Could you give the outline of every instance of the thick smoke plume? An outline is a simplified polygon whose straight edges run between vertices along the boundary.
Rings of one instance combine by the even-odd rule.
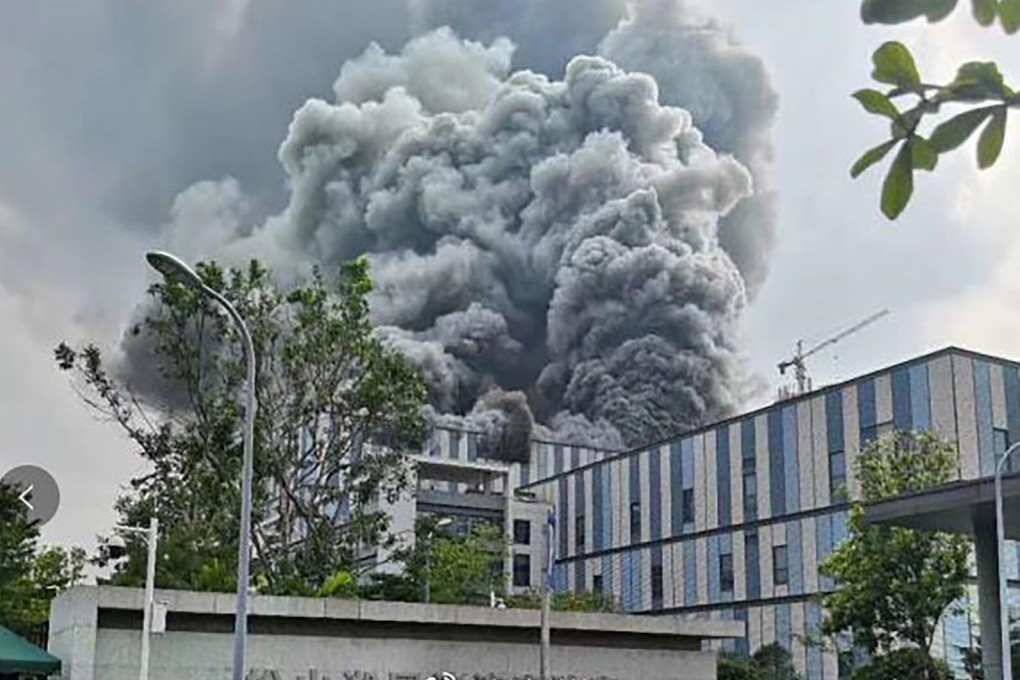
[[[768,127],[776,105],[760,63],[734,47],[717,26],[690,23],[676,1],[637,2],[630,17],[619,22],[622,3],[602,0],[586,24],[557,44],[600,51],[602,56],[536,57],[541,41],[525,41],[527,64],[564,70],[551,74],[513,70],[515,44],[506,38],[466,41],[448,27],[430,31],[391,54],[375,45],[342,67],[331,102],[313,98],[297,111],[278,154],[292,191],[286,209],[253,233],[224,243],[218,255],[260,256],[280,271],[298,272],[312,262],[330,267],[355,256],[369,257],[375,282],[372,308],[382,336],[424,370],[436,419],[482,430],[496,455],[519,460],[531,434],[616,448],[639,445],[727,414],[738,406],[742,384],[736,328],[748,297],[747,279],[758,283],[764,275],[773,226],[767,203],[754,189],[768,161]],[[227,208],[233,185],[207,186],[189,198],[214,197],[221,231],[238,233],[237,211]],[[415,1],[415,20],[431,26],[439,3]],[[562,0],[525,2],[531,14],[564,4]],[[521,29],[508,11],[503,21],[511,37]],[[184,204],[180,214],[206,214]],[[446,16],[456,26],[464,17]]]
[[[518,45],[514,60],[516,65],[557,77],[570,59],[577,54],[599,54],[627,70],[647,73],[657,79],[660,103],[687,109],[707,144],[719,152],[731,153],[750,169],[756,190],[721,221],[719,241],[743,274],[749,296],[753,297],[766,278],[776,233],[775,196],[769,188],[769,166],[772,155],[770,133],[779,104],[762,60],[736,44],[725,26],[699,14],[684,0],[520,0],[516,2],[477,2],[473,0],[412,0],[413,15],[419,29],[451,26],[466,38],[491,41],[506,35]]]
[[[660,102],[684,108],[690,112],[706,143],[719,152],[731,153],[750,169],[755,182],[755,193],[740,203],[721,223],[720,242],[743,274],[749,292],[752,296],[765,280],[775,237],[775,197],[768,186],[769,167],[772,157],[770,132],[779,105],[762,61],[735,44],[725,29],[716,22],[694,16],[681,0],[644,0],[633,4],[632,16],[607,35],[600,44],[599,53],[626,69],[644,72],[653,76],[660,85]]]

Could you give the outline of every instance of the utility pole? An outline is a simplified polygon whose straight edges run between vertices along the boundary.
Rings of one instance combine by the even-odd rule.
[[[147,535],[147,562],[143,619],[142,659],[140,673],[140,680],[148,680],[149,674],[151,636],[154,602],[154,586],[157,557],[158,529],[158,520],[154,515],[150,520]]]
[[[147,560],[143,614],[141,649],[139,672],[139,680],[148,680],[149,676],[151,634],[154,603],[154,586],[157,556],[158,534],[158,518],[151,516],[148,528],[143,528],[124,526],[114,527],[117,531],[144,535],[147,543]]]
[[[552,578],[554,559],[555,513],[553,508],[549,507],[543,533],[545,553],[545,563],[543,571],[543,589],[541,605],[541,613],[540,680],[550,680],[551,637],[550,624],[551,595],[553,586]]]

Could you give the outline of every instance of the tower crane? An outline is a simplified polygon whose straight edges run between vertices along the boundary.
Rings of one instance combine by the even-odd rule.
[[[838,342],[846,337],[859,331],[891,313],[887,308],[862,320],[841,332],[819,343],[807,350],[804,350],[804,342],[799,340],[792,358],[778,364],[779,374],[785,376],[788,369],[793,368],[796,385],[796,394],[803,394],[810,389],[810,380],[807,374],[805,359]]]

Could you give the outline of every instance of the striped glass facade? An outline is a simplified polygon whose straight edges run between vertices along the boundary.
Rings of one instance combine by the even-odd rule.
[[[960,453],[959,478],[969,479],[992,475],[995,456],[1020,437],[1020,364],[951,348],[838,385],[825,388],[666,441],[621,454],[539,442],[534,443],[531,462],[514,470],[515,483],[549,502],[556,510],[558,533],[553,586],[559,590],[591,590],[596,583],[614,594],[629,613],[679,613],[746,621],[747,637],[727,646],[747,652],[776,641],[791,650],[797,669],[810,680],[834,680],[839,676],[836,654],[804,642],[818,635],[823,617],[816,597],[834,586],[817,567],[847,536],[847,499],[856,496],[853,459],[867,442],[896,430],[932,431],[957,443]],[[961,672],[957,646],[967,646],[975,631],[974,617],[963,613],[945,617],[935,646]],[[1015,577],[1017,549],[1009,568]]]

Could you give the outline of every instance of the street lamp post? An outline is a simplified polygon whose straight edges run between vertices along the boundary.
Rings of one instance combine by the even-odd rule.
[[[547,510],[547,516],[543,531],[545,560],[543,571],[543,586],[540,616],[540,680],[549,680],[550,676],[551,646],[551,633],[550,620],[551,598],[553,584],[555,523],[555,510],[550,506]]]
[[[430,603],[432,555],[433,540],[435,533],[438,529],[452,524],[452,518],[448,517],[443,517],[437,521],[435,525],[427,532],[426,536],[425,563],[424,588],[424,593],[423,600],[426,605]]]
[[[147,253],[146,258],[149,264],[168,280],[182,284],[200,292],[217,302],[228,313],[241,336],[245,354],[246,372],[245,397],[245,417],[243,433],[243,458],[242,501],[238,555],[237,596],[235,618],[232,680],[245,680],[245,651],[247,627],[247,602],[250,562],[250,544],[252,501],[253,455],[254,422],[256,409],[255,384],[255,355],[253,341],[244,320],[233,304],[217,291],[206,285],[198,274],[177,257],[169,253],[156,251]]]
[[[157,517],[151,517],[148,528],[121,526],[114,527],[119,532],[145,534],[147,545],[147,562],[144,599],[140,666],[139,673],[139,680],[148,680],[149,674],[151,633],[154,602],[154,584],[157,554],[158,532],[158,521]]]
[[[1006,556],[1004,518],[1002,491],[1002,475],[1003,469],[1011,454],[1020,447],[1020,441],[1010,446],[1001,456],[997,462],[995,473],[995,500],[997,545],[1000,629],[1001,641],[1001,664],[1003,680],[1012,680],[1008,595],[1008,576],[1006,566]]]

